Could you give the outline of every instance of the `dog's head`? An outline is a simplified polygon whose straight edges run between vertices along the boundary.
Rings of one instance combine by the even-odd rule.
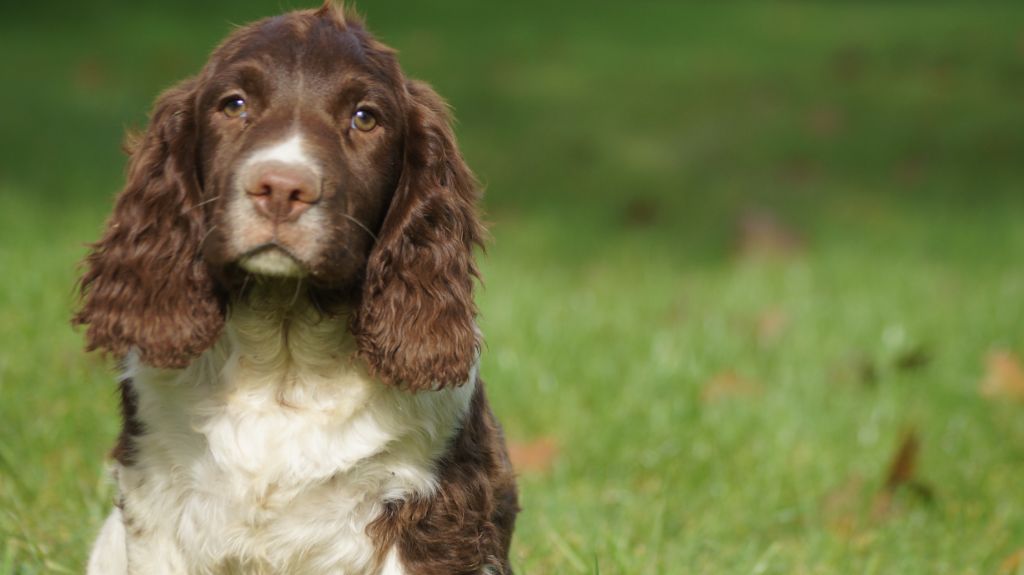
[[[88,347],[122,356],[135,349],[145,364],[168,368],[183,367],[215,342],[248,274],[298,278],[314,293],[347,306],[360,353],[373,374],[389,382],[421,390],[466,381],[479,347],[472,291],[477,270],[471,253],[484,234],[476,212],[477,187],[455,144],[445,103],[429,86],[405,78],[392,50],[375,40],[356,19],[329,5],[319,10],[295,12],[240,28],[216,49],[201,72],[159,96],[147,132],[133,142],[126,186],[119,196],[102,238],[91,248],[80,283],[84,302],[74,321],[87,326]]]

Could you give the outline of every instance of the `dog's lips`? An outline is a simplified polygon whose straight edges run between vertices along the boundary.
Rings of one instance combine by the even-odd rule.
[[[272,242],[259,246],[248,251],[240,257],[238,261],[241,268],[251,273],[262,275],[280,277],[303,277],[307,275],[308,271],[301,261],[296,257],[285,247],[277,243]]]

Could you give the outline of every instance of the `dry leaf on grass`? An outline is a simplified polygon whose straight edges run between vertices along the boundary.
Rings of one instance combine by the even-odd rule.
[[[642,228],[649,227],[657,223],[659,214],[663,212],[663,208],[653,198],[637,197],[629,200],[623,210],[623,220],[627,227],[636,228]]]
[[[878,384],[880,376],[879,369],[875,361],[869,354],[862,352],[851,352],[849,356],[833,363],[830,367],[830,375],[833,380],[839,383],[857,385],[869,388],[873,388]]]
[[[986,374],[980,385],[980,391],[983,396],[996,400],[1003,400],[1024,401],[1024,369],[1019,358],[1012,352],[1004,350],[997,350],[988,354],[986,361]]]
[[[894,510],[894,497],[899,490],[908,490],[915,494],[924,501],[929,502],[935,497],[930,486],[917,478],[918,461],[921,443],[918,434],[913,428],[903,433],[898,447],[890,461],[882,487],[875,497],[872,508],[872,516],[877,520],[887,518]]]
[[[1015,575],[1019,573],[1024,566],[1024,549],[1020,549],[1010,555],[1001,562],[999,569],[999,575]]]
[[[757,316],[755,328],[756,335],[758,342],[762,345],[769,345],[777,341],[785,332],[789,324],[789,317],[785,310],[777,307],[773,307],[763,311]]]
[[[735,246],[736,255],[744,259],[787,259],[798,255],[803,252],[805,245],[801,236],[793,230],[786,226],[773,212],[762,210],[747,212],[740,217],[737,223]]]
[[[509,456],[516,472],[521,473],[542,473],[550,471],[560,451],[556,441],[550,437],[544,437],[528,442],[521,442],[511,441],[508,445]]]
[[[917,467],[917,460],[920,449],[920,441],[915,430],[910,430],[904,433],[898,449],[890,462],[883,489],[893,491],[903,485],[911,482],[914,478]]]
[[[854,474],[841,484],[828,491],[824,496],[821,503],[821,507],[825,522],[829,530],[835,534],[851,538],[857,531],[857,525],[863,500],[865,482],[861,476]]]
[[[928,347],[922,344],[919,344],[902,351],[894,359],[893,365],[898,371],[907,372],[911,372],[920,370],[928,366],[932,360],[932,354]]]
[[[826,139],[835,136],[843,131],[847,124],[846,115],[842,109],[832,106],[823,106],[813,109],[807,116],[807,131],[813,136]]]
[[[701,401],[705,403],[713,403],[721,400],[759,395],[763,390],[761,385],[756,381],[744,377],[733,371],[726,371],[713,376],[703,387],[701,393]]]

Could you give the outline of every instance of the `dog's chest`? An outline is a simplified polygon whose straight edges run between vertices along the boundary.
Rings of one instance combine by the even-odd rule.
[[[229,348],[218,347],[188,370],[176,374],[142,370],[134,375],[140,419],[146,433],[137,440],[137,463],[119,471],[126,512],[142,538],[171,529],[193,571],[201,573],[363,573],[372,571],[378,549],[365,529],[379,515],[386,500],[428,494],[435,488],[435,463],[466,409],[472,385],[441,392],[411,395],[373,381],[341,355],[317,352],[316,346],[304,345],[301,353],[285,353],[273,346],[261,348],[234,334]]]

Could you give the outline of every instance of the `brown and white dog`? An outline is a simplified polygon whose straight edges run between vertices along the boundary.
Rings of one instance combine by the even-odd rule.
[[[83,302],[74,323],[87,326],[88,349],[103,349],[122,359],[123,430],[113,454],[118,499],[91,553],[90,575],[281,574],[509,574],[508,549],[518,508],[516,488],[500,428],[491,414],[477,370],[481,344],[472,292],[477,270],[472,252],[484,234],[476,209],[479,188],[457,149],[445,104],[429,86],[405,78],[392,51],[374,39],[357,19],[328,4],[319,10],[293,12],[240,28],[216,49],[201,72],[158,97],[148,131],[133,143],[128,177],[101,239],[92,246],[81,281]]]

